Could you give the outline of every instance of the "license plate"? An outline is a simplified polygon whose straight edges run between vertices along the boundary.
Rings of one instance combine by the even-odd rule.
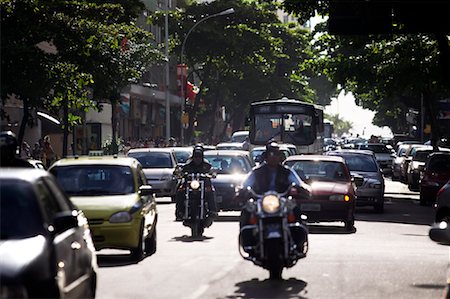
[[[280,238],[282,237],[281,228],[281,226],[277,224],[271,224],[273,225],[269,225],[265,226],[264,231],[265,229],[265,239]]]
[[[222,196],[216,196],[216,202],[218,203],[222,202]]]
[[[321,209],[321,208],[320,204],[301,204],[300,207],[301,210],[304,211],[320,211]]]

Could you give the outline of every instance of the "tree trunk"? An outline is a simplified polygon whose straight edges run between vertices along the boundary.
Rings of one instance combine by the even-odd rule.
[[[69,130],[68,111],[68,100],[66,96],[65,96],[62,105],[63,103],[63,154],[62,152],[63,157],[67,157],[68,149],[68,136]]]
[[[17,137],[18,141],[19,151],[19,156],[21,153],[22,149],[22,145],[24,137],[25,129],[28,122],[29,116],[29,103],[28,99],[23,99],[23,115],[19,130],[19,133]]]
[[[185,137],[185,141],[188,145],[192,143],[194,128],[194,124],[195,120],[197,117],[197,113],[202,95],[202,83],[199,88],[200,90],[198,94],[196,96],[194,102],[193,108],[190,110],[189,115],[189,126],[186,131]]]
[[[112,152],[108,154],[117,154],[118,152],[118,147],[116,137],[117,134],[116,129],[116,120],[115,113],[116,101],[115,99],[111,99],[111,107],[112,111],[111,118],[112,131],[111,150]]]
[[[210,122],[210,126],[208,130],[207,137],[208,135],[208,143],[211,144],[213,143],[213,136],[216,123],[216,112],[218,104],[218,92],[214,93],[213,94],[214,98],[213,99],[212,108],[212,112],[209,116]]]
[[[428,109],[427,110],[427,114],[428,114],[431,125],[431,146],[432,144],[434,150],[438,152],[438,142],[441,137],[439,125],[437,119],[437,113],[435,99],[429,89],[428,89],[423,92],[424,100],[424,104],[425,102]]]
[[[450,89],[450,47],[448,39],[446,35],[444,34],[436,34],[436,39],[438,43],[439,49],[439,66],[444,84],[446,84],[448,89]]]

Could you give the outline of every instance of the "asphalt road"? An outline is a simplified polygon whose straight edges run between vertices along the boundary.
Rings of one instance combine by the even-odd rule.
[[[283,280],[278,282],[269,281],[267,271],[256,266],[240,257],[237,244],[238,228],[238,212],[221,213],[218,221],[205,231],[205,238],[194,240],[189,237],[191,231],[179,222],[174,222],[174,204],[170,204],[168,199],[159,199],[158,245],[157,252],[136,264],[129,261],[128,251],[104,250],[98,252],[99,265],[97,298],[224,298],[433,298],[441,298],[446,280],[449,252],[448,247],[437,245],[429,239],[428,232],[434,213],[433,208],[419,206],[417,193],[409,192],[405,185],[387,179],[385,213],[376,215],[370,207],[357,209],[355,231],[350,233],[345,231],[342,223],[327,223],[310,225],[310,247],[307,257],[283,272]]]

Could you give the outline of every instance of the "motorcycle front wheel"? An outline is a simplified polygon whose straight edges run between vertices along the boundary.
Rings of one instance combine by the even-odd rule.
[[[267,269],[269,270],[269,280],[282,280],[282,274],[284,266],[283,263],[283,245],[280,239],[274,239],[272,240],[266,240],[265,248],[266,248]]]

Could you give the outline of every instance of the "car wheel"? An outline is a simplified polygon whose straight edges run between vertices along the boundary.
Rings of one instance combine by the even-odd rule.
[[[353,231],[354,227],[354,219],[350,220],[348,220],[344,221],[345,225],[345,230],[349,231]]]
[[[157,248],[157,231],[155,226],[153,233],[152,232],[151,236],[147,237],[145,241],[145,250],[146,254],[151,255],[155,253]]]
[[[143,259],[145,251],[145,239],[143,238],[143,234],[144,224],[142,219],[141,223],[140,234],[138,245],[136,248],[133,248],[129,251],[131,251],[131,259],[137,262],[138,262]]]

